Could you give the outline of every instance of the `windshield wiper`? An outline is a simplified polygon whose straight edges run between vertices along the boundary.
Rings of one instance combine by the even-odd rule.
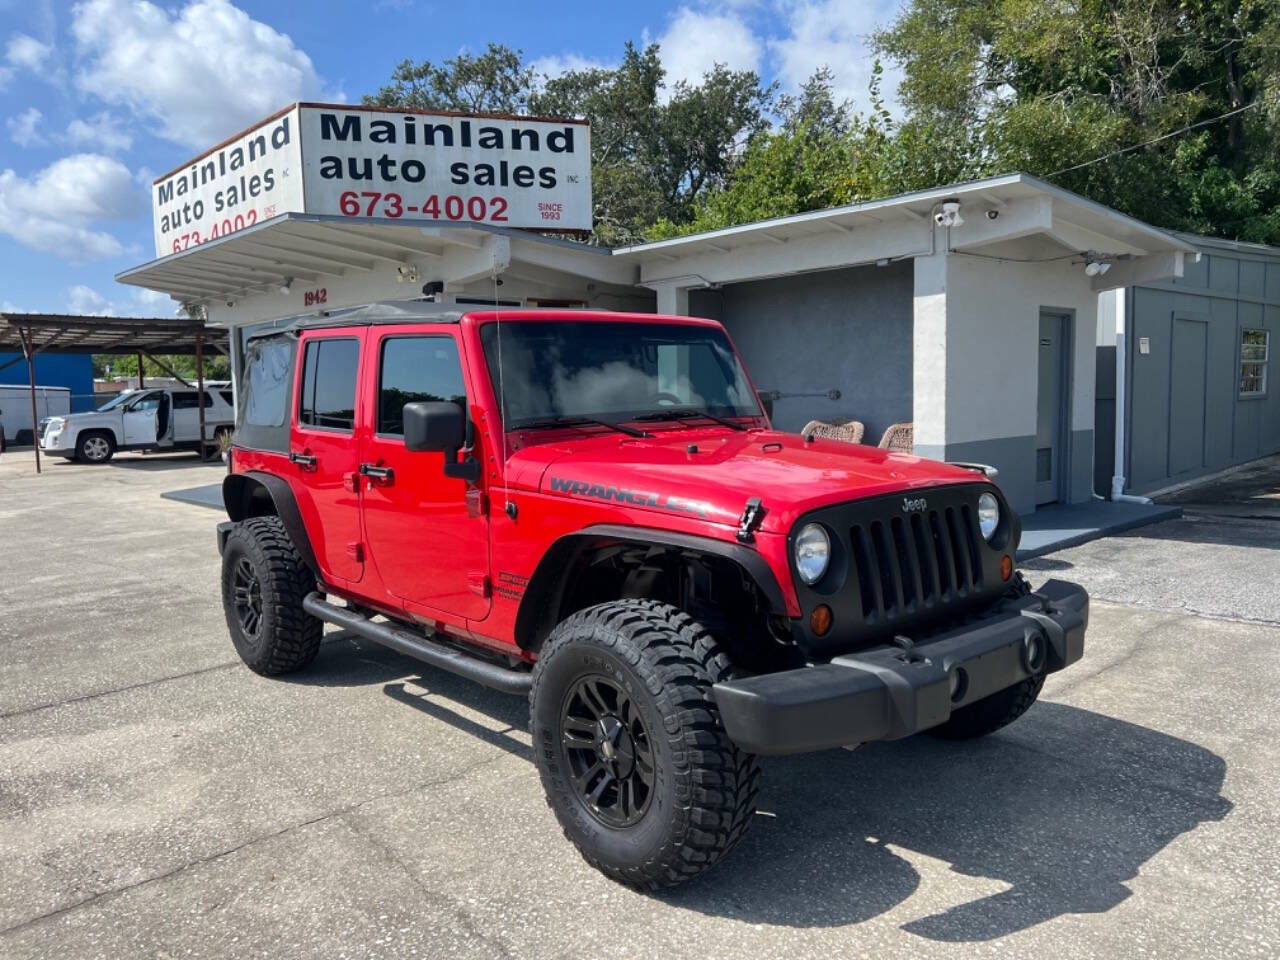
[[[737,431],[744,431],[748,429],[745,425],[701,409],[689,409],[685,408],[666,411],[657,411],[629,418],[635,421],[653,421],[665,419],[679,419],[704,418],[708,419]]]
[[[573,415],[541,418],[519,421],[511,425],[510,429],[529,429],[556,426],[576,426],[588,424],[600,425],[633,437],[644,438],[650,436],[646,432],[626,425],[594,417]]]

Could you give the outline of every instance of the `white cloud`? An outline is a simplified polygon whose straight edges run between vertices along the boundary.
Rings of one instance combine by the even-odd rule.
[[[69,313],[82,315],[99,316],[115,316],[115,310],[108,300],[95,290],[86,285],[78,284],[67,289],[67,308]]]
[[[172,312],[172,300],[165,294],[136,287],[127,299],[121,300],[110,299],[93,288],[83,284],[77,284],[67,288],[66,307],[69,313],[94,316],[164,316]]]
[[[834,74],[834,92],[838,99],[850,99],[863,110],[869,103],[868,92],[874,61],[869,45],[870,34],[879,26],[889,23],[897,8],[896,0],[799,0],[786,3],[779,11],[789,29],[788,37],[769,41],[770,51],[777,63],[777,74],[785,90],[796,91],[818,69],[828,65]],[[886,63],[881,92],[887,105],[893,106],[900,74]]]
[[[86,120],[77,118],[71,121],[66,130],[67,139],[72,143],[111,152],[125,151],[131,147],[133,140],[124,122],[106,112],[102,112]]]
[[[6,59],[11,66],[24,68],[33,71],[39,71],[53,49],[51,45],[42,42],[26,34],[19,33],[13,35],[8,42],[6,50]]]
[[[572,52],[540,57],[532,61],[530,65],[540,77],[554,78],[569,72],[574,72],[598,69],[612,69],[617,65]]]
[[[671,19],[659,39],[661,61],[667,73],[666,82],[671,87],[681,79],[695,86],[716,63],[723,64],[731,69],[760,71],[763,48],[762,42],[743,19],[735,11],[713,12],[681,7]]]
[[[12,141],[22,147],[30,147],[43,143],[44,139],[37,129],[42,118],[42,112],[34,107],[30,107],[21,113],[6,120],[6,124]]]
[[[11,169],[0,171],[0,230],[30,248],[59,255],[70,260],[98,259],[118,255],[125,249],[116,237],[95,227],[98,223],[140,216],[146,209],[146,197],[126,167],[117,160],[100,154],[78,154],[62,158],[29,177],[21,177]]]
[[[309,57],[287,36],[252,18],[227,0],[197,0],[171,11],[144,0],[86,0],[73,8],[71,26],[80,65],[75,81],[83,91],[152,119],[160,136],[196,148],[210,146],[295,100],[336,95],[322,93],[323,84]]]

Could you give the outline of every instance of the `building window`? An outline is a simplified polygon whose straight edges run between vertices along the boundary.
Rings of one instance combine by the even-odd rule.
[[[1240,398],[1259,397],[1266,395],[1269,340],[1269,331],[1260,329],[1245,329],[1241,333],[1240,362]]]

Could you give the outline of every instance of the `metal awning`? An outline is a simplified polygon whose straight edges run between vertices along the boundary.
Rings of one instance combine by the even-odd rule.
[[[228,331],[205,326],[196,320],[173,318],[146,318],[20,313],[0,312],[0,352],[25,352],[29,347],[34,353],[63,354],[130,354],[197,355],[197,337],[202,341],[200,346],[227,353]]]
[[[334,278],[372,273],[376,267],[392,264],[407,268],[415,264],[427,267],[448,257],[481,249],[494,237],[507,237],[513,244],[534,245],[566,263],[559,266],[609,283],[634,283],[634,267],[613,262],[607,249],[486,224],[431,222],[287,213],[231,234],[199,244],[118,274],[117,281],[162,292],[181,302],[239,299],[251,294],[269,292],[294,281],[322,285]]]

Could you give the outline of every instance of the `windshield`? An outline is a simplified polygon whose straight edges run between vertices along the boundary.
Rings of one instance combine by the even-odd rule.
[[[508,429],[546,420],[591,417],[617,421],[664,411],[702,410],[724,417],[760,417],[757,399],[724,333],[717,328],[677,324],[593,322],[512,322],[501,323],[501,347],[499,351],[497,322],[481,327],[481,338],[494,391],[504,395],[504,421]]]
[[[122,392],[112,399],[97,409],[100,411],[104,411],[117,408],[136,395],[134,392]]]

